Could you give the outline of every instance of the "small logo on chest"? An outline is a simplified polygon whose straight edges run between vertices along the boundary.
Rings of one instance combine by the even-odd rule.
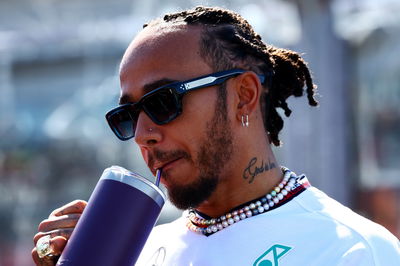
[[[166,248],[164,247],[160,247],[160,248],[156,250],[156,251],[152,256],[148,262],[147,261],[146,265],[153,266],[162,266],[165,260],[166,254]]]
[[[282,257],[283,256],[293,248],[291,247],[278,244],[274,245],[265,252],[254,262],[253,266],[277,266],[279,265],[279,261]]]

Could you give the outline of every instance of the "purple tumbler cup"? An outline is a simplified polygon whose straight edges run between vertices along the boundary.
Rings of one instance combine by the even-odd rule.
[[[76,226],[65,248],[58,261],[57,265],[65,266],[69,265],[78,266],[133,266],[137,259],[158,217],[165,202],[165,197],[162,191],[155,185],[146,179],[119,166],[114,166],[105,169],[92,194],[85,209]]]

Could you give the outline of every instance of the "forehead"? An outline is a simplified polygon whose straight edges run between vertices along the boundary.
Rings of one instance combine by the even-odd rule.
[[[121,94],[125,99],[131,98],[131,101],[136,101],[145,93],[153,87],[148,84],[163,85],[172,81],[179,81],[188,79],[213,72],[212,70],[201,57],[199,47],[201,32],[201,28],[196,26],[190,26],[182,25],[174,26],[163,25],[159,26],[153,26],[146,28],[141,32],[137,36],[129,46],[123,57],[120,70]]]

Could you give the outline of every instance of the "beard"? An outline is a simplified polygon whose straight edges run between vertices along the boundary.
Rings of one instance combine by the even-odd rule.
[[[216,189],[220,181],[221,172],[223,171],[223,167],[230,158],[232,154],[232,148],[231,129],[229,123],[223,124],[217,123],[214,118],[210,121],[210,126],[207,130],[206,138],[203,139],[200,144],[200,149],[196,157],[195,165],[198,170],[199,174],[195,180],[189,184],[184,185],[172,184],[168,187],[168,196],[170,200],[177,208],[182,209],[195,208],[208,199]]]
[[[210,197],[216,189],[221,179],[221,174],[227,161],[231,158],[233,150],[232,131],[230,123],[227,116],[226,95],[226,90],[225,86],[221,86],[218,90],[218,97],[216,102],[214,115],[210,121],[206,123],[205,137],[200,141],[199,150],[196,155],[196,161],[185,151],[179,150],[168,152],[155,151],[154,155],[157,159],[174,158],[180,157],[193,162],[199,173],[197,177],[191,183],[183,185],[172,183],[168,184],[168,199],[179,209],[184,210],[190,208],[196,208]],[[168,179],[168,172],[164,172],[164,178]]]

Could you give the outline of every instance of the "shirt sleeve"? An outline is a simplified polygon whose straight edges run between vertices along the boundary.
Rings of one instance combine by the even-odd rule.
[[[376,236],[369,240],[373,243],[371,243],[371,247],[374,260],[376,266],[400,266],[400,242],[395,236],[390,234],[387,230],[387,233],[380,236]]]
[[[374,243],[358,242],[353,246],[345,253],[343,255],[338,266],[400,266],[400,245],[397,239],[393,241],[391,240],[377,239]]]

